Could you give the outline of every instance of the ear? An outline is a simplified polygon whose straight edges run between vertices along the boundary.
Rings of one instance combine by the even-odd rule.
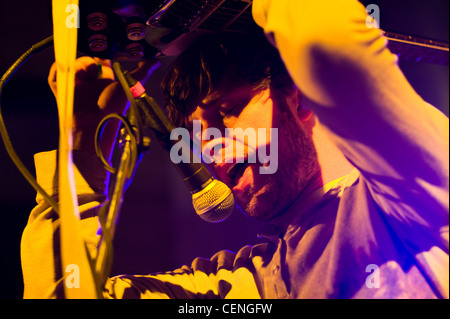
[[[305,122],[309,120],[312,116],[313,115],[312,111],[311,111],[305,107],[304,99],[302,94],[300,90],[298,89],[296,90],[297,100],[297,113],[300,120],[300,121]]]

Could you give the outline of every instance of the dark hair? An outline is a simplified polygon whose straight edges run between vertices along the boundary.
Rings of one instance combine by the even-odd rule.
[[[195,41],[179,56],[168,70],[161,84],[162,90],[167,100],[167,108],[169,116],[176,126],[185,126],[187,119],[201,101],[209,94],[225,83],[229,83],[233,85],[250,84],[255,92],[269,87],[287,93],[293,90],[293,83],[285,68],[277,50],[270,44],[262,34],[240,34],[224,32],[200,37]]]

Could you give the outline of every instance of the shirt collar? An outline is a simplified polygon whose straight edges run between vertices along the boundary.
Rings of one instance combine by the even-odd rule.
[[[273,241],[277,239],[282,238],[290,227],[301,227],[306,221],[315,216],[314,214],[317,210],[313,208],[325,201],[336,197],[342,189],[348,176],[346,175],[322,186],[307,196],[303,196],[300,194],[288,208],[279,216],[270,221],[270,224],[264,227],[258,235],[259,238],[264,238]]]

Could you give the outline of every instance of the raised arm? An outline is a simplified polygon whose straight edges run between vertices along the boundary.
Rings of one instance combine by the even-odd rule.
[[[326,1],[278,0],[253,0],[253,14],[256,22],[263,27],[278,49],[293,79],[305,97],[305,105],[313,111],[343,153],[361,173],[375,200],[383,211],[400,223],[419,226],[431,230],[432,236],[448,251],[448,239],[449,131],[448,119],[438,110],[424,101],[413,89],[397,65],[397,57],[388,50],[387,43],[379,29],[366,27],[366,9],[356,0]],[[405,233],[400,236],[409,236]]]

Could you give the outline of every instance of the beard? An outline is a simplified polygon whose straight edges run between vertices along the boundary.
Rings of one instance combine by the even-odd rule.
[[[311,135],[306,133],[304,129],[299,123],[297,118],[291,112],[281,112],[279,122],[283,124],[278,126],[278,170],[273,174],[260,174],[258,166],[250,166],[253,181],[246,194],[239,196],[235,196],[238,206],[245,215],[255,219],[267,221],[279,216],[290,206],[320,169],[316,149]]]

